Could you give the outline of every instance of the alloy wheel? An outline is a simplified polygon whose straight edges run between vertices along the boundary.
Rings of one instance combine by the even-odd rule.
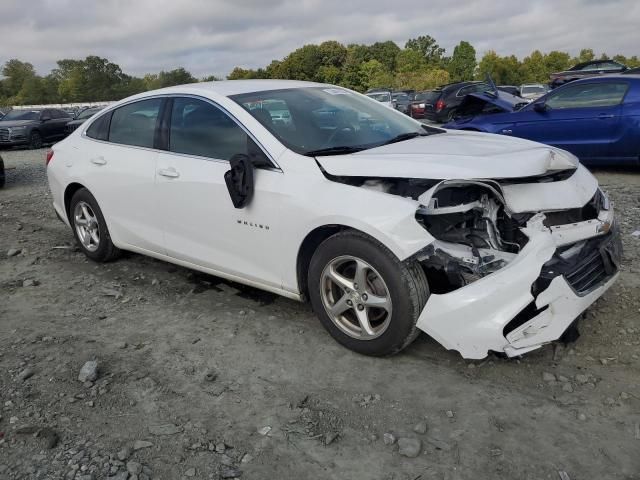
[[[99,248],[100,242],[100,231],[97,217],[89,204],[83,201],[79,201],[74,208],[74,224],[77,235],[84,248],[91,252],[95,252]]]
[[[372,340],[383,334],[389,326],[392,316],[392,303],[390,293],[382,276],[368,263],[361,259],[354,256],[341,256],[331,260],[325,267],[320,278],[321,299],[327,313],[332,322],[343,332],[353,338],[361,340]]]

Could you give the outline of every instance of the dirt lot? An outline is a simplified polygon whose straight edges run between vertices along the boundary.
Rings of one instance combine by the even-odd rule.
[[[464,361],[423,335],[401,355],[383,360],[359,356],[339,346],[322,328],[308,306],[133,254],[105,266],[89,262],[73,245],[72,233],[56,218],[49,202],[42,151],[2,151],[9,168],[7,189],[0,190],[0,479],[178,479],[182,478],[446,480],[465,479],[640,479],[640,239],[631,234],[640,228],[640,173],[599,171],[597,177],[616,203],[625,249],[625,266],[619,282],[589,311],[578,341],[568,346],[550,345],[516,361],[492,358],[479,362]],[[82,366],[92,358],[98,361],[98,379],[82,383],[77,379]],[[419,447],[414,459],[399,454],[398,438],[403,448]]]

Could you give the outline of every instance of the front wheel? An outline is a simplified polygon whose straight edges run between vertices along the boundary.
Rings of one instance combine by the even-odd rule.
[[[80,247],[88,258],[100,262],[107,262],[113,260],[119,256],[120,250],[113,244],[103,215],[93,195],[86,188],[82,188],[73,195],[70,205],[70,221],[74,235]]]
[[[446,123],[451,122],[455,120],[457,115],[457,111],[455,109],[451,109],[448,113],[446,117]]]
[[[380,243],[361,233],[353,231],[345,231],[334,235],[323,242],[313,255],[308,272],[309,295],[315,312],[323,325],[338,342],[352,350],[366,355],[383,356],[395,354],[411,343],[418,335],[416,323],[429,295],[426,277],[418,262],[402,262]]]
[[[40,133],[38,131],[34,131],[30,134],[29,141],[29,147],[32,149],[38,149],[42,147],[43,143],[42,137]]]

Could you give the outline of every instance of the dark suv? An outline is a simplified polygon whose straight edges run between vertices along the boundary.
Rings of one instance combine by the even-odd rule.
[[[439,87],[429,92],[424,92],[424,107],[420,109],[423,116],[428,120],[440,123],[452,121],[455,117],[457,108],[460,104],[466,95],[490,90],[489,85],[484,82],[476,81],[474,82],[460,82],[449,84]]]
[[[66,133],[65,129],[66,125],[72,118],[69,114],[59,109],[15,109],[10,111],[7,115],[0,120],[0,147],[27,145],[31,148],[40,148],[45,143],[52,143],[65,137]]]

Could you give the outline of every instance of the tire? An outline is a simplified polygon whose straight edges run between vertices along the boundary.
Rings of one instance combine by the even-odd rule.
[[[332,235],[318,247],[311,260],[308,273],[309,294],[314,311],[327,331],[342,345],[358,353],[373,356],[386,356],[398,353],[412,342],[420,334],[415,324],[428,299],[429,290],[425,273],[418,262],[402,262],[385,246],[364,234],[350,230]],[[357,285],[358,291],[337,286],[333,279],[336,272],[341,280],[349,280],[353,286],[357,278],[366,278],[365,286]],[[373,301],[379,302],[386,292],[386,308],[369,307]],[[370,326],[368,336],[358,317],[364,313]],[[366,265],[364,277],[356,275],[358,265]],[[335,307],[338,312],[344,307],[343,315],[332,315],[328,310]]]
[[[73,233],[79,246],[88,258],[98,262],[108,262],[114,260],[120,256],[121,252],[112,242],[104,217],[93,195],[86,188],[80,188],[73,196],[70,203],[69,214],[69,219]],[[89,231],[96,232],[97,229],[97,241],[95,240],[96,236],[90,234]]]
[[[4,162],[1,156],[0,158],[0,188],[3,188],[5,185],[5,179],[6,181],[5,173]]]
[[[446,123],[451,122],[455,120],[456,110],[457,109],[451,109],[448,113],[446,117]]]
[[[29,137],[29,148],[32,149],[37,149],[42,148],[43,142],[40,132],[36,131],[32,131]]]

